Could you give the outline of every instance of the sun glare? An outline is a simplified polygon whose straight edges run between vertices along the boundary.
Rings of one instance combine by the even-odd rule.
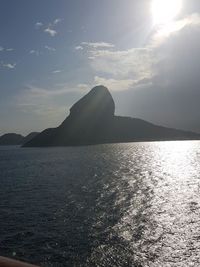
[[[172,22],[179,13],[181,9],[182,5],[182,0],[152,0],[151,10],[152,12],[153,19],[154,25],[165,25]]]

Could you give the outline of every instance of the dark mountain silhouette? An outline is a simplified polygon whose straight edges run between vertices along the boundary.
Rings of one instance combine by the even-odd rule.
[[[21,134],[11,133],[5,134],[0,137],[0,144],[1,146],[6,145],[22,145],[28,142],[38,134],[37,132],[33,132],[28,135],[24,137],[25,136],[19,135]]]
[[[31,133],[24,137],[22,145],[23,144],[24,144],[28,142],[38,135],[40,133],[36,132],[31,132]]]
[[[26,147],[43,146],[72,146],[96,144],[140,141],[163,140],[177,140],[200,139],[200,135],[194,133],[158,126],[140,119],[116,116],[114,115],[115,105],[112,96],[106,87],[102,86],[95,87],[87,94],[71,107],[70,114],[59,127],[55,128],[47,129],[25,144]]]
[[[19,145],[23,143],[23,141],[24,137],[22,135],[13,133],[7,133],[9,134],[4,134],[4,135],[0,137],[0,145]]]

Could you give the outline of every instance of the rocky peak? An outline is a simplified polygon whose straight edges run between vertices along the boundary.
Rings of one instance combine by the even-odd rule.
[[[114,116],[115,108],[114,100],[113,99],[110,93],[106,87],[102,86],[96,86],[87,94],[72,106],[70,110],[70,117],[82,117],[82,119],[89,119],[93,118],[96,119],[109,118]]]

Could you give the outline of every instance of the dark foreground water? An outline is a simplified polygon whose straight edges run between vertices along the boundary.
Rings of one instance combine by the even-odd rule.
[[[74,148],[36,148],[0,147],[0,254],[11,257],[47,266],[146,266],[165,267],[172,266],[177,267],[200,266],[200,141],[162,142],[104,145]]]

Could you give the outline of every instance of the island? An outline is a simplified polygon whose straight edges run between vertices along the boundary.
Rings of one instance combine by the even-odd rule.
[[[56,128],[47,129],[34,137],[23,145],[25,147],[36,147],[59,146],[76,146],[100,144],[111,143],[117,143],[145,141],[176,140],[193,140],[200,139],[200,134],[191,132],[185,131],[159,126],[143,120],[142,119],[118,116],[115,116],[115,103],[108,89],[101,85],[95,87],[71,107],[69,116]]]
[[[18,145],[22,145],[28,142],[38,134],[38,132],[33,132],[31,133],[26,136],[24,136],[20,134],[12,133],[8,133],[1,136],[0,137],[0,146],[5,146]]]

